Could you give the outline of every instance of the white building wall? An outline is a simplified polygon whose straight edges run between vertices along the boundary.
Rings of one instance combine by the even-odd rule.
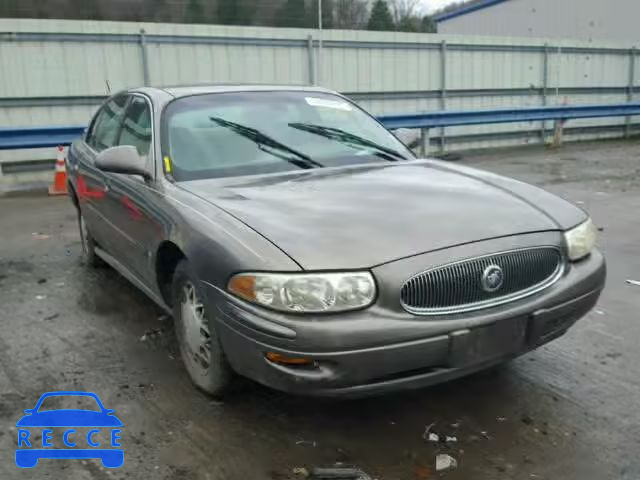
[[[501,3],[446,20],[438,23],[438,33],[447,34],[564,38],[593,42],[603,40],[620,41],[640,45],[640,28],[638,22],[640,15],[640,0],[508,0]]]

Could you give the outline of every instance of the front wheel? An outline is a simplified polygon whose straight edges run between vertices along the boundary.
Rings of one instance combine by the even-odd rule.
[[[215,323],[206,310],[198,279],[191,269],[188,260],[182,260],[176,268],[173,279],[172,295],[173,303],[173,313],[177,338],[182,358],[186,368],[194,384],[207,393],[216,396],[223,395],[229,388],[233,377],[233,373],[224,353],[215,328]]]

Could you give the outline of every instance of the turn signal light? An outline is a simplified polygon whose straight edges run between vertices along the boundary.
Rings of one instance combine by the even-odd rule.
[[[305,365],[313,365],[313,360],[305,358],[289,357],[283,355],[278,353],[272,352],[267,352],[266,357],[269,361],[280,364],[289,365],[298,365],[296,366]]]
[[[247,300],[255,301],[255,282],[256,280],[254,276],[247,275],[245,276],[234,276],[230,281],[228,287],[230,291]]]

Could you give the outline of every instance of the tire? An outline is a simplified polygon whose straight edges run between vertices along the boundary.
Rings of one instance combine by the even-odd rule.
[[[78,217],[78,225],[82,248],[82,260],[85,265],[95,268],[105,265],[102,260],[95,252],[96,243],[89,231],[86,223],[80,209],[77,209]]]
[[[172,293],[174,324],[182,360],[194,384],[209,395],[220,396],[229,391],[234,375],[225,355],[215,328],[215,321],[207,311],[202,301],[204,297],[201,290],[200,283],[187,260],[180,260],[173,275],[172,288]]]

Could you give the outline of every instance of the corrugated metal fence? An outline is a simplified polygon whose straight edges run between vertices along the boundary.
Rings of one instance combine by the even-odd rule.
[[[225,82],[292,84],[319,84],[347,94],[374,114],[404,114],[444,109],[457,110],[562,104],[613,103],[632,99],[640,70],[636,49],[629,45],[581,43],[561,40],[464,37],[460,36],[336,30],[323,32],[321,50],[317,30],[165,24],[0,19],[0,127],[85,124],[107,92],[144,84],[165,85],[186,83]],[[431,140],[445,150],[540,142],[544,128],[540,121],[517,124],[449,127]],[[568,139],[602,138],[632,132],[635,126],[629,118],[574,121],[566,133]],[[20,160],[52,157],[50,152],[0,152],[3,174],[27,168]]]

